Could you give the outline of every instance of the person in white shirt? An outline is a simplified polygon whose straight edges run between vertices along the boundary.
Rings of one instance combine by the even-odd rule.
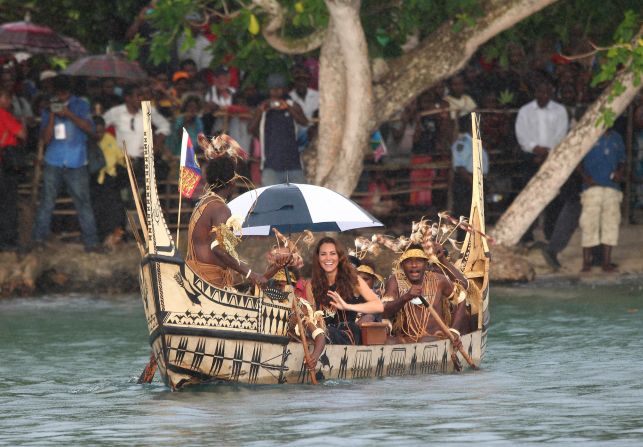
[[[568,115],[564,106],[552,100],[553,89],[550,83],[543,79],[535,85],[534,95],[535,99],[520,108],[515,125],[515,133],[524,155],[522,187],[524,187],[537,171],[552,150],[563,140],[568,130]],[[549,239],[562,205],[557,197],[545,210],[545,236]],[[533,225],[522,239],[528,241],[533,239]]]
[[[304,114],[310,123],[319,108],[319,92],[308,87],[310,80],[310,74],[307,68],[302,66],[293,68],[294,89],[290,91],[289,95],[292,100],[300,106]],[[308,126],[304,126],[297,124],[297,141],[300,152],[304,150],[308,143]]]
[[[211,43],[203,33],[200,25],[204,20],[202,15],[198,13],[191,13],[184,18],[189,22],[192,33],[192,38],[195,44],[189,48],[184,48],[184,44],[186,40],[186,35],[182,32],[177,41],[177,53],[180,60],[190,59],[194,61],[198,72],[209,67],[213,59],[213,55],[210,49]]]
[[[520,108],[515,125],[516,136],[521,147],[524,152],[532,155],[533,162],[538,166],[544,161],[550,151],[560,143],[568,131],[568,117],[565,107],[551,99],[552,93],[552,86],[547,81],[541,81],[536,85],[534,93],[535,99]]]
[[[107,127],[113,126],[115,130],[116,141],[120,146],[124,142],[127,153],[132,159],[137,177],[144,173],[143,162],[143,118],[139,88],[133,85],[129,85],[124,88],[123,94],[125,102],[124,104],[113,107],[104,113],[103,117]],[[155,148],[159,148],[163,146],[165,137],[169,135],[170,129],[168,121],[154,108],[152,108],[152,124],[154,125],[156,133],[160,137],[156,143]]]

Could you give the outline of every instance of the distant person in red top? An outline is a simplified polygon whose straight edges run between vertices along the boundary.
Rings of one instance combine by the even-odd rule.
[[[12,98],[12,93],[5,89],[0,89],[0,213],[0,251],[16,250],[18,240],[18,217],[17,204],[18,180],[15,171],[5,156],[8,149],[15,150],[18,145],[18,140],[25,140],[26,136],[25,127],[8,111],[11,106]]]

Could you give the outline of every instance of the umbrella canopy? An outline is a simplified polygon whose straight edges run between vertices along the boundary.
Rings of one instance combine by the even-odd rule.
[[[85,53],[86,51],[78,41],[61,35],[57,33],[50,28],[32,23],[28,20],[18,22],[11,22],[0,25],[0,50],[7,51],[23,51],[35,54],[59,54],[72,55]]]
[[[243,235],[269,235],[273,227],[283,233],[293,233],[308,230],[319,232],[325,231],[338,232],[354,229],[383,226],[384,225],[355,203],[341,195],[327,188],[313,185],[288,183],[280,184],[249,191],[231,201],[228,205],[232,213],[241,216],[244,220],[242,227]]]
[[[79,59],[68,66],[63,72],[65,74],[75,76],[108,77],[119,78],[131,80],[138,80],[146,78],[147,75],[137,62],[128,60],[115,54],[107,53],[109,54],[87,56]]]

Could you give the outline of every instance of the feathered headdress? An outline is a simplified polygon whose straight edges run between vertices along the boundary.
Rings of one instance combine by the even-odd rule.
[[[208,139],[203,133],[199,133],[197,137],[199,145],[204,152],[206,159],[213,159],[226,156],[236,159],[247,159],[249,154],[240,146],[238,142],[228,135],[224,134]]]

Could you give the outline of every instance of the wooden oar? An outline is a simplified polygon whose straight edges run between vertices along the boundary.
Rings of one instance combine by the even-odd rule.
[[[455,337],[450,330],[450,329],[444,322],[437,312],[433,307],[429,305],[428,308],[430,313],[434,318],[442,330],[446,335],[449,339],[454,347],[456,346],[456,342]],[[458,344],[458,349],[462,356],[472,369],[478,369],[474,362],[464,348],[461,343]]]
[[[141,374],[137,382],[139,384],[147,383],[151,383],[155,374],[157,368],[157,364],[153,351],[150,357],[150,361]]]
[[[311,357],[308,350],[308,345],[306,337],[305,330],[304,326],[297,309],[297,302],[298,298],[293,293],[294,299],[293,298],[292,310],[296,320],[296,323],[299,329],[300,337],[303,349],[306,368],[308,369],[311,381],[312,384],[317,385],[318,383],[316,379],[315,371],[309,368],[308,367],[308,362]],[[287,267],[284,267],[285,274],[286,276],[287,284],[292,287],[292,282],[290,278],[289,272]]]

